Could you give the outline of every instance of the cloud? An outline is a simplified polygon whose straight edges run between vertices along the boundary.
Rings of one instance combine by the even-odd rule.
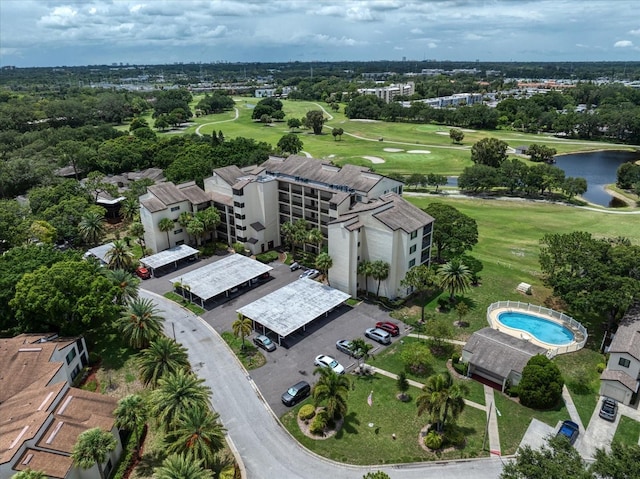
[[[410,30],[410,33],[420,35],[424,33],[422,29],[418,28],[414,28]]]
[[[620,40],[622,41],[617,41],[614,45],[615,48],[629,48],[634,46],[632,41],[626,40]]]
[[[640,29],[633,29],[635,30],[630,30],[628,33],[632,35],[640,35]]]

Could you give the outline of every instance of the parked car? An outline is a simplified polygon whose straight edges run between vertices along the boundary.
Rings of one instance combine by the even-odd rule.
[[[574,422],[569,420],[565,420],[561,425],[556,437],[566,437],[572,445],[575,443],[579,434],[579,426]]]
[[[151,275],[150,271],[146,268],[141,266],[142,267],[138,267],[135,271],[135,274],[142,279],[148,279],[152,276]]]
[[[376,323],[376,328],[382,329],[390,333],[394,337],[399,335],[400,333],[400,329],[398,325],[392,322],[386,321],[381,321]]]
[[[301,278],[306,278],[313,279],[317,277],[320,273],[318,270],[314,269],[308,269],[299,276]]]
[[[344,368],[337,360],[330,356],[326,355],[320,355],[315,358],[314,364],[317,366],[332,369],[335,373],[340,374],[344,374],[345,370]]]
[[[297,262],[293,262],[290,266],[290,271],[295,271],[299,269],[300,269],[301,266]]]
[[[276,347],[275,343],[268,337],[264,335],[259,335],[253,338],[253,342],[256,346],[261,348],[269,352],[275,351]]]
[[[352,342],[348,340],[342,339],[336,342],[336,348],[340,351],[350,356],[355,358],[359,358],[363,355],[361,350],[353,351],[352,346]]]
[[[604,419],[610,421],[615,421],[616,416],[618,407],[617,405],[617,401],[611,398],[604,397],[602,403],[599,413],[599,416]]]
[[[304,399],[310,395],[311,389],[310,385],[305,381],[300,381],[288,389],[281,397],[283,403],[287,406],[292,406],[296,404]]]
[[[391,343],[391,336],[388,332],[383,330],[379,328],[368,328],[365,332],[365,336],[383,345],[387,345]]]

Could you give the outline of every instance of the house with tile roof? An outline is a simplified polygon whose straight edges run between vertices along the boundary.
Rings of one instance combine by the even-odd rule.
[[[114,467],[122,451],[119,431],[114,425],[113,412],[117,404],[116,400],[107,396],[71,387],[72,382],[89,360],[84,338],[60,338],[55,335],[31,334],[22,334],[13,338],[0,338],[0,477],[8,478],[17,472],[27,469],[42,471],[50,478],[71,479],[91,479],[100,477],[98,466],[85,470],[74,467],[71,457],[71,452],[79,434],[96,426],[113,433],[117,443],[116,449],[101,466],[106,474]]]
[[[606,369],[602,372],[600,380],[600,395],[606,396],[615,399],[625,405],[636,404],[638,399],[638,393],[640,389],[640,302],[636,302],[628,310],[621,321],[610,345],[606,351],[610,354]]]

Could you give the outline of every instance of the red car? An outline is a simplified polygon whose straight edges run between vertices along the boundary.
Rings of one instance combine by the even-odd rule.
[[[142,279],[148,279],[152,276],[150,272],[147,268],[143,267],[138,267],[135,272],[136,275]]]
[[[399,335],[400,334],[400,330],[397,324],[390,322],[386,321],[376,322],[376,328],[378,328],[388,332],[394,337]]]

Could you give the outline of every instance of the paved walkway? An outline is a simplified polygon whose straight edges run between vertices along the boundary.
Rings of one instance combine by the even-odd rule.
[[[578,413],[572,398],[565,384],[562,390],[562,397],[570,417],[572,421],[576,423],[580,427],[580,431],[585,431],[585,428]]]
[[[415,333],[411,333],[407,335],[407,336],[425,340],[431,339],[435,339],[432,337]],[[447,339],[442,339],[443,342],[446,342],[452,344],[464,346],[467,342],[457,340]]]
[[[489,445],[490,455],[495,456],[501,456],[501,451],[497,416],[498,417],[499,412],[495,406],[494,390],[491,386],[484,385],[485,402],[486,406],[487,420],[487,430],[489,441]]]

